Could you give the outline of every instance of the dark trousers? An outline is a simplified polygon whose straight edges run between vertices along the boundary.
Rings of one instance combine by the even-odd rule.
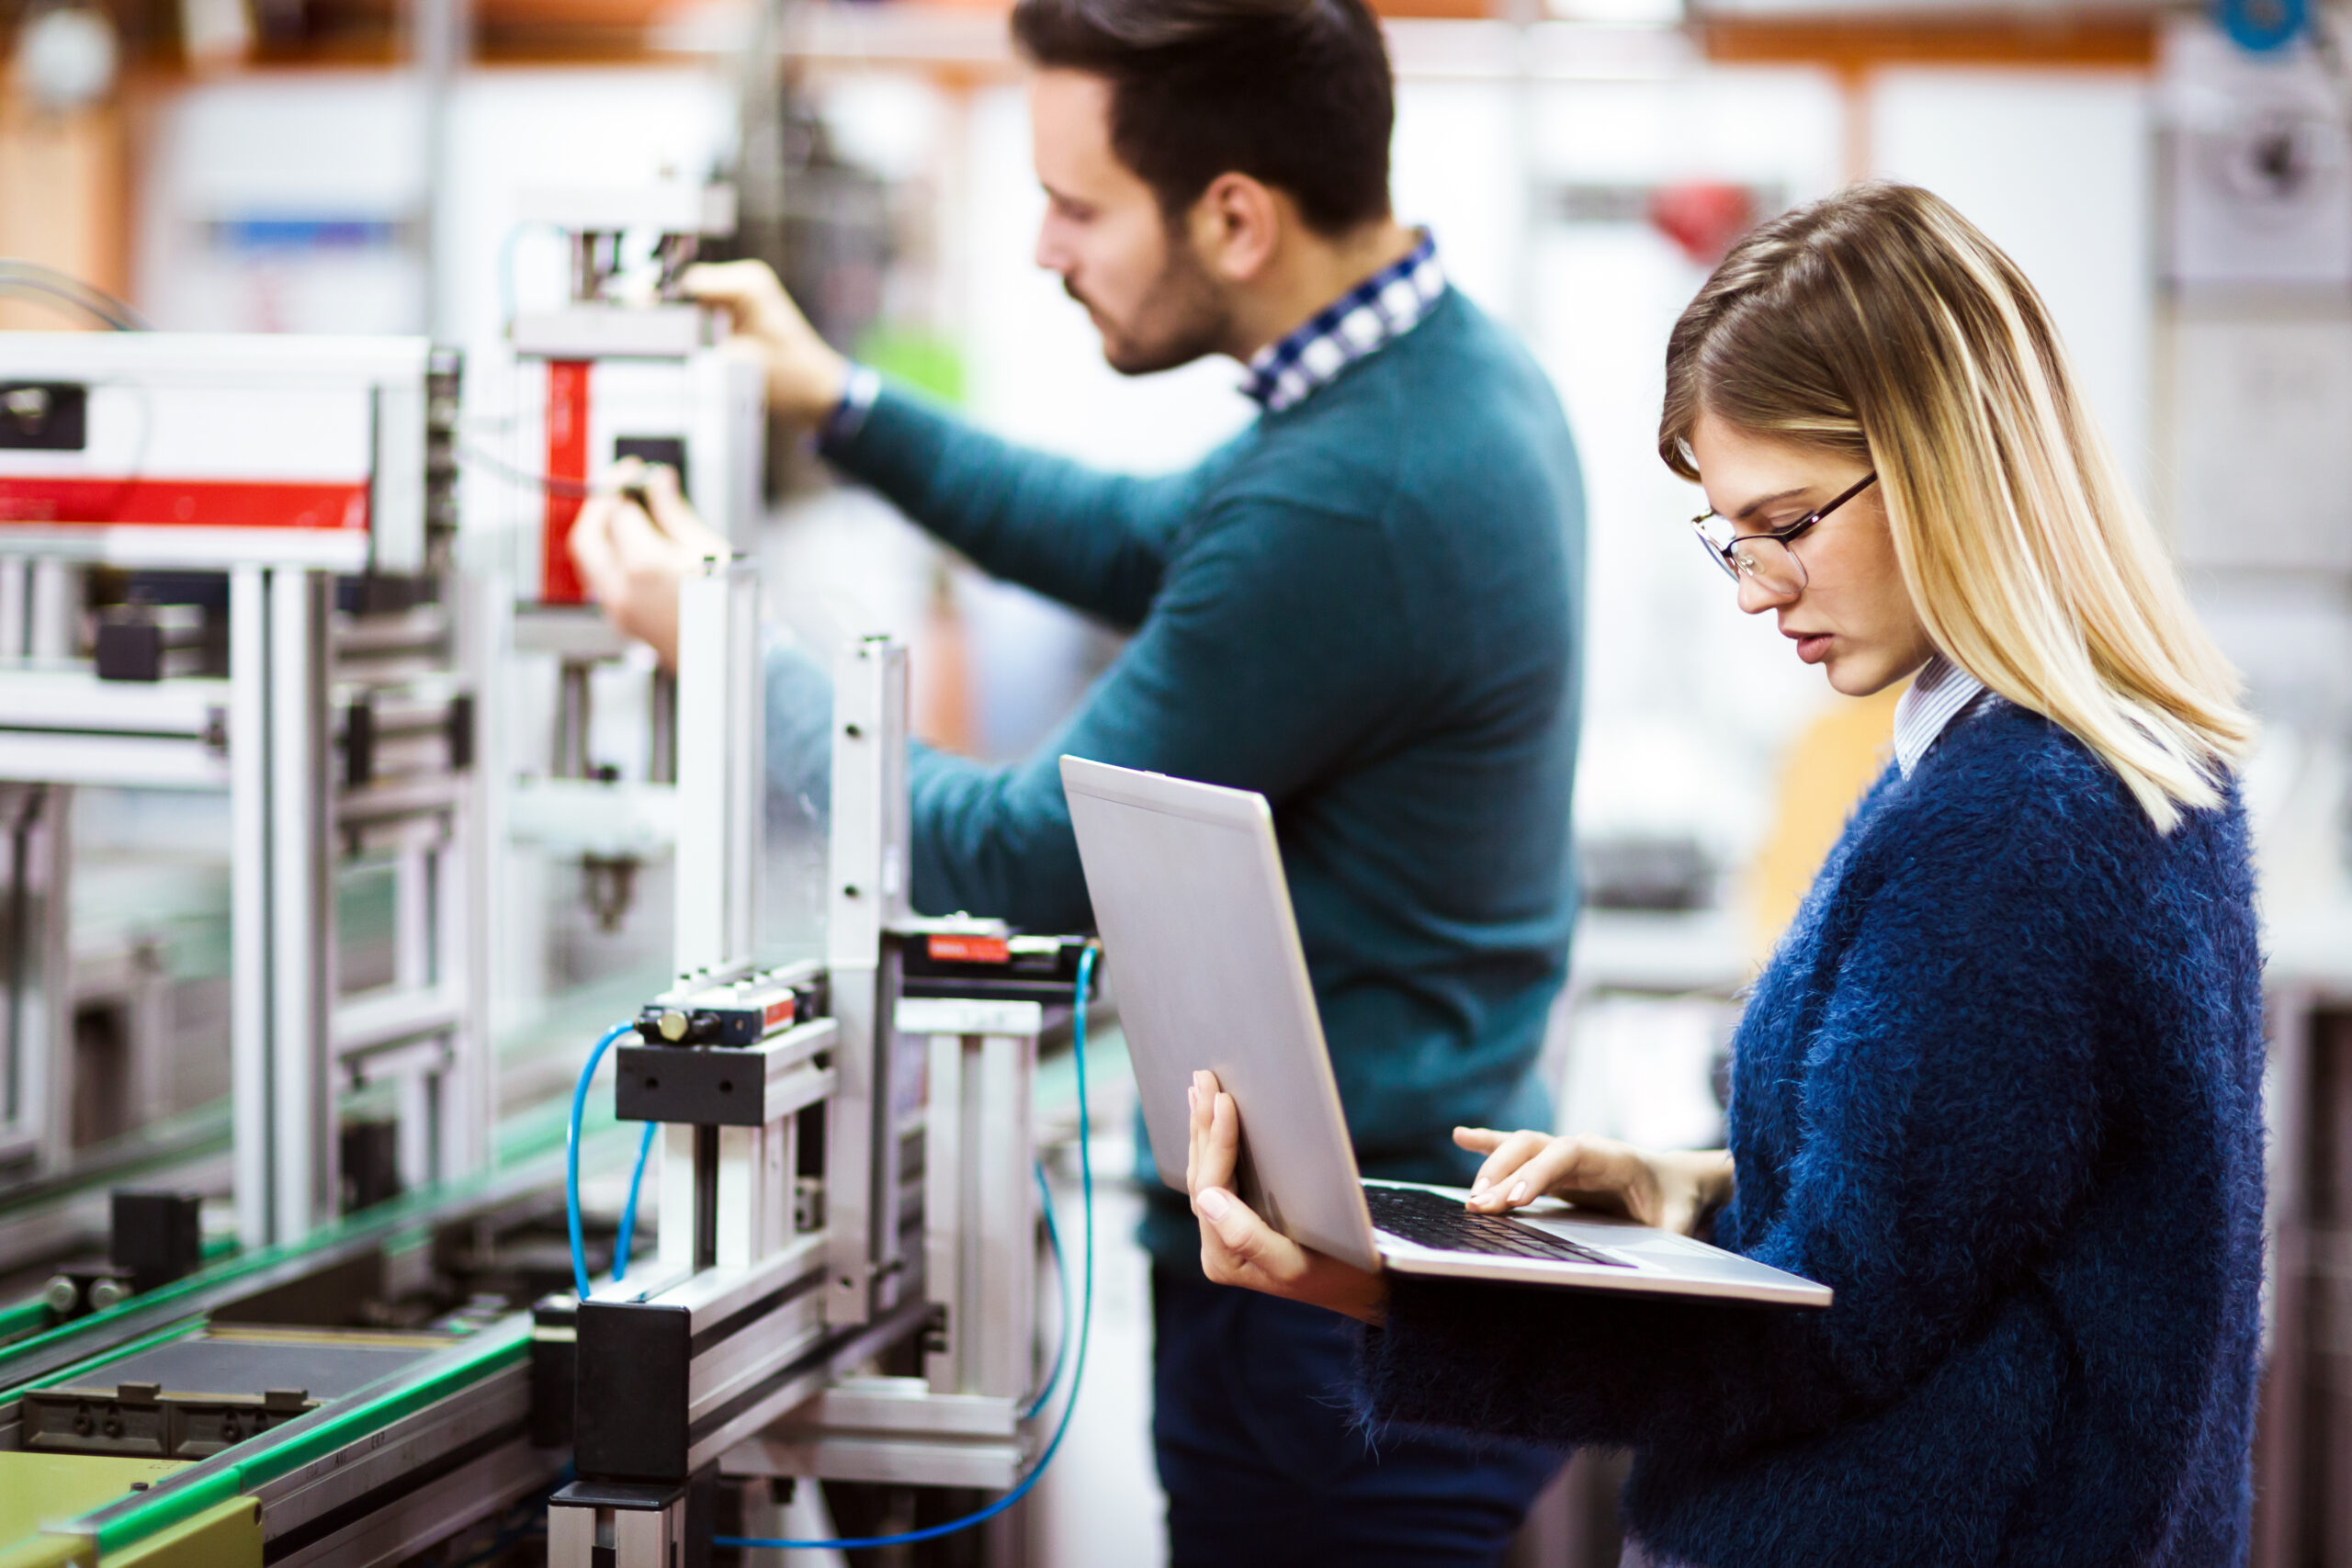
[[[1510,1444],[1470,1445],[1426,1436],[1372,1438],[1354,1421],[1349,1394],[1357,1325],[1327,1312],[1154,1268],[1155,1450],[1168,1500],[1171,1568],[1265,1568],[1292,1564],[1492,1566],[1513,1539],[1529,1506],[1564,1461],[1560,1453]]]

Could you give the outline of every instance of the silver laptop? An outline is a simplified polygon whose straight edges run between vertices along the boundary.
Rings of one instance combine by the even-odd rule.
[[[1684,1236],[1544,1199],[1506,1217],[1468,1212],[1464,1190],[1359,1179],[1289,899],[1269,806],[1261,795],[1063,756],[1060,768],[1159,1172],[1168,1184],[1182,1191],[1189,1132],[1186,1091],[1193,1070],[1209,1068],[1236,1100],[1245,1133],[1239,1193],[1286,1236],[1365,1269],[1816,1308],[1830,1304],[1828,1288]]]

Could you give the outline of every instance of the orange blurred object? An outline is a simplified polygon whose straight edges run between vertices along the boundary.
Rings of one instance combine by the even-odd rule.
[[[1868,698],[1838,701],[1804,728],[1784,755],[1776,783],[1772,824],[1747,874],[1748,912],[1758,953],[1768,953],[1787,926],[1863,793],[1885,767],[1891,755],[1894,710],[1906,682]]]
[[[60,113],[44,112],[25,101],[0,77],[0,254],[37,262],[119,296],[127,293],[129,175],[122,111],[111,102]],[[0,329],[89,329],[98,324],[78,312],[28,300],[0,299]]]

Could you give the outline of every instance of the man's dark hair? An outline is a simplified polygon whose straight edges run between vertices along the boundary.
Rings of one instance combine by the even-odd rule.
[[[1111,141],[1118,159],[1151,186],[1170,219],[1187,210],[1214,179],[1228,171],[1245,174],[1289,195],[1312,230],[1332,237],[1389,215],[1389,146],[1394,118],[1392,73],[1378,25],[1363,0],[1018,0],[1011,22],[1016,44],[1035,64],[1101,75],[1112,84]]]

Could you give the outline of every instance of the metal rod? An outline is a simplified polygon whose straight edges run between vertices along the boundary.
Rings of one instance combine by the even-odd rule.
[[[675,784],[677,776],[677,684],[674,673],[656,668],[651,678],[649,706],[650,730],[647,775],[649,784]]]
[[[269,641],[270,905],[271,1120],[275,1183],[272,1196],[277,1239],[289,1242],[337,1212],[336,1149],[333,1123],[330,1028],[334,942],[328,831],[331,791],[327,758],[327,643],[334,580],[323,571],[280,570],[271,577]]]
[[[692,1267],[697,1270],[715,1267],[718,1259],[719,1148],[718,1129],[714,1126],[696,1126],[694,1131],[695,1147],[694,1254]]]
[[[264,1247],[273,1239],[275,1214],[271,1193],[276,1172],[271,1128],[272,1078],[269,912],[270,875],[269,572],[257,566],[240,566],[231,573],[231,680],[230,745],[232,832],[232,1032],[234,1190],[240,1239],[246,1247]]]
[[[589,751],[589,731],[592,716],[592,667],[588,661],[566,659],[560,663],[558,717],[553,771],[555,777],[579,779],[590,776]]]
[[[6,1093],[6,1120],[12,1124],[20,1119],[22,1064],[25,1043],[24,1010],[26,1005],[28,951],[29,943],[31,840],[46,798],[46,786],[35,785],[27,790],[25,805],[11,827],[11,870],[8,900],[7,1055]]]
[[[445,206],[451,185],[451,107],[457,82],[469,57],[471,20],[469,0],[416,0],[412,21],[414,66],[424,102],[424,164],[425,172],[421,243],[425,288],[424,330],[439,343],[455,343],[462,336],[440,253],[448,237]]]

